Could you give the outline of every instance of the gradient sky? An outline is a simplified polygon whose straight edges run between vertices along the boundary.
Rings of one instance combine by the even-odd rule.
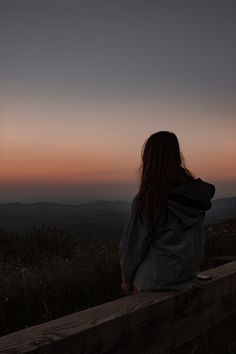
[[[236,195],[236,99],[236,4],[234,0],[82,0],[0,0],[0,80],[1,103],[0,130],[0,202],[25,201],[53,201],[73,203],[100,198],[114,200],[130,200],[138,189],[137,169],[141,160],[141,148],[147,137],[158,130],[169,130],[176,133],[188,167],[195,175],[216,185],[216,198]]]

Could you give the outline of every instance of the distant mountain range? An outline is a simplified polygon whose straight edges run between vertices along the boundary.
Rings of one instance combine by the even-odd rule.
[[[106,237],[119,238],[130,212],[131,202],[121,201],[108,201],[99,199],[92,202],[75,205],[53,203],[43,202],[26,204],[24,203],[18,203],[0,204],[0,229],[9,231],[24,232],[29,231],[34,226],[48,225],[65,228],[74,232],[82,237]],[[213,200],[211,209],[206,214],[206,224],[211,224],[219,222],[229,218],[236,218],[236,197],[225,198]]]
[[[54,226],[60,228],[66,228],[82,238],[90,238],[94,239],[101,238],[105,239],[111,237],[115,239],[119,238],[128,215],[131,203],[123,201],[114,201],[96,200],[94,201],[77,205],[73,205],[43,202],[33,203],[28,204],[24,203],[18,203],[0,204],[0,229],[8,231],[22,232],[26,232],[30,231],[32,227],[45,225]]]
[[[208,224],[212,223],[213,224],[218,222],[223,221],[228,218],[236,218],[236,196],[233,196],[233,197],[217,199],[213,200],[211,209],[206,213],[206,223]]]

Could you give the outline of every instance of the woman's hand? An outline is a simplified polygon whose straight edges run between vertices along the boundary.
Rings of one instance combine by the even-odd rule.
[[[127,283],[124,281],[122,281],[121,286],[122,291],[124,294],[125,295],[129,295],[133,294],[133,284],[131,283]]]

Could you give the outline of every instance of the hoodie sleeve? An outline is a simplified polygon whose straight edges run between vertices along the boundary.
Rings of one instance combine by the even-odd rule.
[[[122,280],[128,283],[132,283],[136,270],[142,261],[145,255],[148,250],[151,243],[151,235],[148,231],[148,229],[144,223],[141,220],[136,211],[136,197],[134,197],[131,207],[131,212],[128,220],[125,226],[119,245],[119,256],[120,260],[121,276]]]

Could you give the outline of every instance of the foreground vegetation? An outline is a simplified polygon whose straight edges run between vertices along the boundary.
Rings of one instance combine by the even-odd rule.
[[[61,229],[41,226],[41,227],[33,228],[31,232],[23,235],[1,231],[0,236],[0,335],[4,335],[17,330],[57,318],[96,305],[117,299],[123,296],[120,287],[121,282],[118,249],[118,241],[111,241],[105,243],[81,241],[69,231]],[[206,226],[205,231],[206,236],[205,255],[202,269],[208,268],[211,257],[229,254],[236,255],[236,219],[231,219],[224,223]]]

